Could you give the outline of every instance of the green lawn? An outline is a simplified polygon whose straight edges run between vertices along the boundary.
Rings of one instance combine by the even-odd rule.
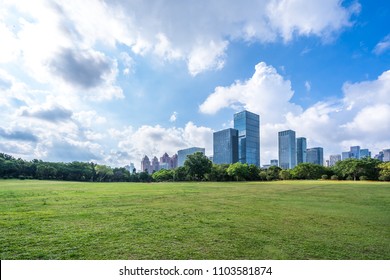
[[[267,182],[211,183],[91,183],[38,181],[0,180],[0,259],[240,259],[390,259],[390,184],[375,182],[293,181]]]

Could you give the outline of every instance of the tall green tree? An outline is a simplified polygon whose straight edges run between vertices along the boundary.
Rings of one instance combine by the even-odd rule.
[[[199,181],[204,179],[206,174],[210,172],[212,167],[212,163],[203,153],[199,152],[195,152],[194,154],[190,155],[188,155],[186,161],[184,162],[184,166],[187,170],[192,179],[197,180]]]
[[[241,181],[246,180],[249,176],[249,168],[248,164],[244,164],[240,162],[236,162],[236,163],[230,165],[227,170],[228,175],[234,178],[235,178],[236,181]]]

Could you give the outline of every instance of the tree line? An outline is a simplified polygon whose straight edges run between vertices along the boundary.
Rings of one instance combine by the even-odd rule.
[[[6,154],[0,153],[0,178],[7,179],[14,178],[25,179],[57,180],[95,182],[141,182],[186,181],[257,181],[319,179],[344,180],[373,180],[390,181],[390,162],[382,162],[376,159],[369,158],[357,159],[349,159],[338,161],[334,167],[326,167],[310,163],[302,163],[289,170],[285,170],[273,165],[267,169],[259,168],[255,165],[250,165],[237,162],[233,164],[214,164],[200,152],[187,156],[184,166],[169,170],[162,169],[151,174],[145,171],[137,172],[133,169],[131,172],[123,167],[115,168],[90,162],[72,162],[68,163],[58,162],[47,162],[35,159],[31,161],[15,158]]]

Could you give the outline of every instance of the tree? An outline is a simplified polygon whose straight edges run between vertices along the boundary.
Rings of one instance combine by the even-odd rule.
[[[301,163],[297,165],[291,170],[291,174],[294,179],[320,179],[322,175],[326,174],[327,172],[326,168],[323,166],[311,163]]]
[[[390,162],[383,162],[385,163],[381,163],[378,165],[379,171],[379,180],[384,181],[390,181]]]
[[[236,179],[236,181],[242,181],[247,179],[249,174],[249,168],[248,164],[244,164],[240,162],[236,162],[236,163],[230,165],[227,170],[228,175]]]
[[[154,172],[152,175],[153,180],[158,182],[169,181],[173,181],[174,177],[174,171],[172,170],[161,169],[161,170]]]
[[[291,175],[289,170],[281,170],[279,173],[279,178],[282,180],[287,180],[291,179]]]
[[[184,166],[187,170],[189,175],[195,180],[199,181],[204,179],[205,175],[205,174],[210,173],[212,167],[212,163],[203,153],[199,152],[195,152],[194,154],[190,155],[188,155],[186,161],[184,162]]]
[[[333,168],[335,173],[340,177],[345,179],[350,178],[356,180],[362,176],[364,176],[368,179],[373,180],[377,180],[379,176],[379,167],[380,161],[376,159],[366,157],[362,159],[350,158],[337,162]]]
[[[104,165],[96,165],[95,167],[97,179],[95,179],[99,182],[110,181],[111,178],[114,174],[112,169],[111,168],[111,167]]]
[[[280,167],[276,166],[271,166],[267,169],[266,174],[266,180],[269,181],[275,180],[279,179],[279,174],[282,169]]]

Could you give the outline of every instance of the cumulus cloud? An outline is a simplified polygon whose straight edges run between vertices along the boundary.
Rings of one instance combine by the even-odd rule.
[[[287,129],[292,129],[296,131],[298,136],[307,137],[309,147],[316,146],[326,147],[325,154],[336,153],[349,149],[349,146],[358,145],[376,151],[384,149],[387,142],[390,137],[390,129],[388,120],[390,119],[390,71],[385,71],[376,80],[353,83],[345,83],[342,88],[344,98],[328,101],[322,101],[312,105],[305,109],[291,102],[294,92],[289,81],[282,77],[273,67],[262,62],[256,65],[254,75],[246,81],[237,81],[226,87],[217,87],[199,107],[201,112],[207,114],[214,114],[224,108],[231,108],[236,111],[246,109],[260,115],[261,159],[263,164],[268,163],[270,159],[277,158],[277,132]]]
[[[263,122],[278,122],[283,121],[287,113],[292,112],[300,112],[301,108],[290,101],[294,93],[291,87],[291,82],[285,79],[278,73],[274,67],[266,65],[263,61],[255,65],[255,72],[251,78],[245,81],[237,81],[228,87],[217,87],[213,93],[201,104],[199,108],[202,113],[213,114],[224,108],[229,107],[236,110],[245,109],[261,115]]]
[[[66,109],[61,107],[53,107],[51,108],[41,108],[33,110],[23,109],[21,113],[22,116],[27,117],[32,117],[40,119],[51,122],[58,122],[70,120],[70,119],[72,115],[72,111]]]
[[[389,34],[380,41],[375,47],[373,51],[375,54],[380,55],[390,50],[390,34]]]
[[[177,118],[178,113],[176,111],[171,114],[173,115],[171,115],[169,120],[171,121],[169,122],[174,122],[178,119]]]
[[[25,141],[33,142],[37,142],[38,140],[38,139],[35,135],[28,131],[20,131],[16,130],[12,131],[8,131],[0,127],[0,137],[10,140]]]
[[[206,150],[206,154],[211,155],[212,153],[212,140],[213,130],[207,127],[198,126],[191,122],[188,122],[184,128],[169,127],[167,128],[159,125],[153,126],[144,125],[137,129],[131,127],[127,127],[121,130],[115,129],[110,129],[109,133],[112,138],[116,140],[118,144],[117,146],[118,150],[129,154],[129,158],[127,158],[127,165],[129,160],[137,164],[138,165],[144,155],[161,157],[166,152],[171,155],[175,154],[180,149],[196,146],[204,147]],[[111,153],[111,160],[115,153]]]

